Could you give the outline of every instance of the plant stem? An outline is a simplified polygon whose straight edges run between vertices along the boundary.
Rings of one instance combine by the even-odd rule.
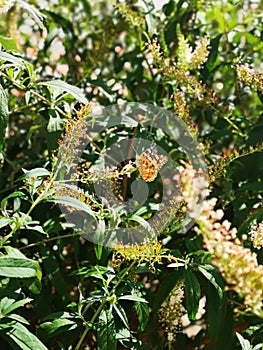
[[[119,285],[132,267],[135,265],[136,261],[135,259],[128,268],[124,271],[114,287],[113,288],[111,292],[109,293],[108,297],[112,296],[114,292]],[[108,301],[108,298],[102,301],[102,302],[93,316],[89,322],[89,323],[93,323],[99,315]],[[79,350],[87,334],[90,329],[90,328],[87,323],[84,331],[75,348],[75,350]]]

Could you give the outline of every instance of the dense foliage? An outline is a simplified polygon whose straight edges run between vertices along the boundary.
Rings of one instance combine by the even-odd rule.
[[[263,182],[263,132],[262,115],[263,89],[262,58],[263,46],[262,1],[244,1],[169,0],[161,8],[159,1],[142,0],[118,1],[0,1],[0,143],[1,159],[0,180],[1,212],[0,216],[1,240],[0,267],[0,349],[209,349],[213,350],[262,348],[263,286],[263,213],[262,208]],[[122,206],[131,196],[131,181],[140,176],[133,157],[116,169],[105,167],[99,175],[102,180],[109,179],[120,205],[109,209],[94,193],[98,174],[91,170],[105,150],[117,142],[142,137],[162,148],[181,171],[183,198],[179,205],[171,200],[165,210],[156,210],[162,188],[159,175],[149,185],[148,198],[136,213],[126,213]],[[180,231],[186,209],[194,212],[193,189],[188,186],[192,169],[188,158],[173,139],[159,130],[111,124],[92,140],[85,135],[87,124],[90,131],[100,120],[86,119],[92,109],[98,106],[122,105],[126,103],[145,103],[163,108],[183,122],[192,138],[201,145],[208,171],[209,191],[195,222],[185,233]],[[77,211],[84,210],[98,225],[97,234],[104,235],[108,226],[119,228],[140,225],[144,227],[157,212],[155,223],[159,225],[169,212],[170,222],[156,238],[137,244],[106,246],[86,239],[67,221],[61,208],[63,204]],[[77,196],[72,187],[62,186],[63,171],[69,168],[79,139],[86,137],[89,142],[75,176],[82,194]]]

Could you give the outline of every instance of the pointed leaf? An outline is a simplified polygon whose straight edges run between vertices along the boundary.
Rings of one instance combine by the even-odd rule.
[[[13,220],[11,218],[7,218],[4,217],[0,218],[0,228],[2,228],[10,224]]]
[[[118,300],[127,300],[140,302],[144,303],[148,303],[148,301],[143,298],[139,297],[135,295],[125,295],[120,297],[119,296]]]
[[[78,325],[75,321],[64,318],[58,318],[60,319],[55,319],[52,321],[42,323],[39,327],[37,331],[37,335],[41,338],[43,339],[47,339],[47,340],[58,335],[72,330],[78,327]]]
[[[127,329],[128,327],[129,329],[129,325],[127,317],[125,311],[119,303],[117,304],[113,304],[113,307],[121,320]]]
[[[207,264],[203,265],[198,266],[198,270],[207,278],[216,289],[220,298],[222,298],[223,294],[223,289],[218,283],[216,279],[219,275],[218,271],[212,266]]]
[[[114,320],[112,313],[108,310],[104,310],[100,313],[99,320],[97,331],[98,345],[97,349],[100,350],[114,350],[117,348],[116,345],[116,332]]]
[[[21,0],[17,0],[21,6],[23,8],[28,12],[31,17],[41,29],[45,29],[43,22],[45,18],[45,17],[42,12],[41,12],[34,6],[25,1]]]
[[[7,305],[5,306],[7,307],[2,308],[1,313],[5,315],[9,314],[9,313],[18,308],[25,305],[25,304],[29,303],[34,299],[28,298],[21,300],[11,303],[13,304]],[[6,299],[5,297],[4,299]]]
[[[242,350],[251,350],[251,346],[249,341],[245,339],[237,332],[236,334],[242,348]]]
[[[7,327],[5,331],[4,337],[11,347],[13,350],[17,345],[20,349],[25,350],[30,350],[34,349],[41,350],[48,350],[44,344],[33,334],[24,326],[22,324],[15,321],[12,321],[5,324]]]
[[[0,256],[0,275],[5,277],[18,278],[26,278],[35,277],[39,279],[40,281],[41,277],[41,270],[40,270],[38,262],[28,259],[10,258],[7,256]]]
[[[33,177],[40,177],[49,176],[50,174],[50,173],[47,169],[43,168],[34,168],[36,169],[28,170],[30,171],[24,170],[25,174],[21,176],[18,180],[29,179]]]
[[[7,125],[8,119],[8,97],[5,91],[1,85],[0,86],[0,151],[3,149],[5,133]]]
[[[18,51],[17,48],[17,46],[16,41],[10,38],[2,36],[1,34],[0,37],[0,42],[5,50],[8,51]]]
[[[189,319],[194,321],[199,307],[199,303],[201,295],[200,285],[198,280],[195,275],[191,270],[184,270],[185,289],[186,295],[186,307]]]
[[[53,201],[57,203],[62,205],[67,206],[78,209],[87,213],[93,217],[95,218],[95,215],[88,205],[77,199],[72,197],[62,196],[57,196],[50,198],[49,201]]]
[[[70,94],[77,100],[83,103],[83,104],[87,104],[89,103],[87,99],[83,93],[82,90],[75,86],[73,86],[61,80],[50,80],[52,81],[41,82],[37,84],[40,85],[44,85],[50,87],[51,89],[60,91],[61,93],[65,92]]]
[[[138,316],[139,324],[138,330],[142,332],[143,331],[144,331],[147,325],[149,317],[149,307],[146,303],[136,302],[135,304],[135,308]]]
[[[0,61],[2,60],[10,62],[14,64],[14,66],[25,67],[25,60],[19,57],[13,55],[9,53],[1,51],[0,54]]]

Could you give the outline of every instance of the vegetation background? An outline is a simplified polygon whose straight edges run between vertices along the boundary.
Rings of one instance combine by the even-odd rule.
[[[171,0],[162,6],[156,1],[145,0],[117,1],[59,0],[53,1],[0,1],[0,143],[1,159],[0,182],[1,213],[0,294],[0,349],[206,349],[221,350],[262,348],[263,330],[262,322],[263,258],[262,200],[263,160],[262,154],[263,126],[262,116],[263,88],[262,62],[263,40],[262,1],[241,1]],[[111,105],[124,102],[145,102],[165,108],[181,118],[203,147],[209,172],[210,198],[216,198],[217,202],[206,202],[208,207],[191,230],[184,235],[177,234],[182,212],[170,206],[175,215],[168,228],[154,241],[143,246],[119,247],[112,250],[81,239],[64,219],[57,205],[54,177],[58,147],[79,124],[88,112],[91,105]],[[114,216],[121,227],[131,220],[143,222],[153,215],[150,204],[155,204],[154,195],[149,196],[145,209],[131,218],[121,212],[108,213],[93,197],[92,186],[86,186],[92,201],[77,199],[75,208],[82,208],[83,202],[102,227]],[[134,136],[133,130],[112,130],[101,135],[97,145],[101,151],[114,141]],[[165,136],[152,135],[169,154],[176,164],[180,163],[181,152],[174,152],[174,144]],[[98,148],[90,147],[86,161],[94,164],[99,154]],[[151,191],[159,191],[158,182]]]

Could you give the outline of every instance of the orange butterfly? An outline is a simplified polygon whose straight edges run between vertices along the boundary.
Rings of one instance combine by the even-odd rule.
[[[159,155],[158,156],[157,151],[154,147],[149,147],[151,148],[146,149],[143,153],[136,157],[136,165],[144,181],[149,182],[150,182],[154,181],[157,176],[158,172],[162,167],[162,166],[166,164],[168,160],[168,157],[164,155]]]

